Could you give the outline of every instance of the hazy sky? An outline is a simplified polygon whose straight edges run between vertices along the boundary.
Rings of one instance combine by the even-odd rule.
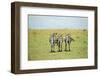
[[[81,17],[67,16],[50,16],[36,15],[29,15],[28,17],[29,21],[28,19],[29,23],[28,21],[29,28],[34,29],[87,29],[88,25],[88,18],[86,17]]]

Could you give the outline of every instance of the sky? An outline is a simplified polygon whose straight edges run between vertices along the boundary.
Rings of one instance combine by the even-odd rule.
[[[88,27],[88,17],[81,17],[75,16],[77,17],[73,16],[55,16],[51,15],[53,16],[38,15],[28,15],[28,24],[29,28],[34,29],[87,29]]]

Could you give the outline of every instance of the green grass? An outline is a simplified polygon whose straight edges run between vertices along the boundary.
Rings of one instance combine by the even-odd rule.
[[[88,31],[86,30],[76,30],[72,29],[72,30],[67,29],[59,30],[58,29],[52,30],[43,30],[29,29],[28,36],[28,60],[50,60],[65,59],[73,59],[86,58],[88,57],[88,53],[87,48],[88,50],[87,44],[88,46],[88,40],[87,42],[88,38]],[[64,51],[64,42],[63,45],[63,51],[61,52],[57,52],[57,48],[56,47],[56,51],[55,53],[51,53],[50,50],[51,50],[49,40],[50,35],[53,33],[54,33],[54,32],[62,34],[69,33],[71,34],[72,38],[74,38],[75,41],[72,42],[71,47],[71,51],[69,52]]]

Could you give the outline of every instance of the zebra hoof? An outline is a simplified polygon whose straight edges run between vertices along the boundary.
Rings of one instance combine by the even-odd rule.
[[[57,52],[61,52],[63,51],[59,51]]]
[[[51,53],[55,52],[56,51],[51,51]]]

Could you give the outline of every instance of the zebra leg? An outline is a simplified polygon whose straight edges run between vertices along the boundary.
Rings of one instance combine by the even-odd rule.
[[[51,53],[53,50],[53,48],[51,44]]]
[[[51,45],[51,52],[56,52],[54,50],[54,46]]]
[[[53,52],[55,52],[55,44],[53,47]]]
[[[67,44],[65,42],[65,51],[67,51]]]
[[[62,43],[61,45],[61,53],[62,51]]]
[[[60,53],[60,47],[59,45],[59,50],[58,50]]]
[[[70,50],[70,42],[69,44],[69,52]]]
[[[60,52],[60,45],[58,45],[58,52]]]
[[[61,50],[60,44],[59,43],[59,53]]]
[[[59,47],[59,52],[61,52],[61,44]]]

